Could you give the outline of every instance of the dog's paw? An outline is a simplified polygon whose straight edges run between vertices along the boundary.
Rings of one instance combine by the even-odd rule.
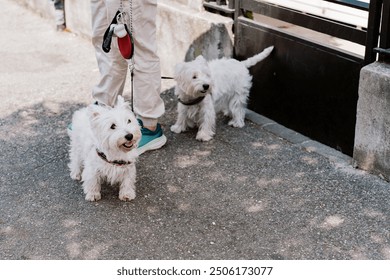
[[[130,201],[134,199],[135,199],[136,195],[135,191],[133,190],[127,190],[129,191],[124,192],[126,191],[121,192],[121,190],[119,194],[119,199],[123,201]]]
[[[245,124],[243,120],[233,120],[229,121],[228,125],[238,128],[240,128],[244,127]]]
[[[85,199],[85,200],[90,201],[97,201],[101,199],[101,195],[100,192],[90,192],[86,194]]]
[[[173,125],[170,127],[170,129],[171,131],[178,134],[184,131],[186,129],[184,129],[179,125],[175,125],[177,124]]]
[[[206,133],[203,131],[198,131],[197,135],[196,136],[196,140],[205,142],[210,141],[213,137],[213,135],[208,133]]]
[[[80,181],[81,180],[81,176],[80,172],[76,172],[73,171],[70,173],[70,177],[74,180]]]

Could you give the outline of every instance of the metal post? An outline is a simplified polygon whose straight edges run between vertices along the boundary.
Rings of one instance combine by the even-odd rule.
[[[374,11],[372,16],[370,11],[367,38],[365,64],[367,64],[376,61],[376,54],[379,54],[378,61],[390,63],[390,4],[390,0],[379,0],[373,3],[377,4],[376,11]],[[371,17],[372,21],[369,21]]]
[[[374,50],[378,45],[380,25],[381,15],[383,0],[370,0],[369,12],[368,25],[367,31],[366,46],[364,64],[366,65],[371,63],[376,60],[376,54]]]
[[[234,9],[235,9],[234,16],[234,28],[235,40],[238,40],[238,35],[239,35],[237,31],[238,25],[238,17],[242,15],[242,12],[240,4],[241,0],[235,0],[235,4]],[[236,46],[236,43],[235,44]]]
[[[235,1],[233,0],[229,0],[228,2],[228,6],[230,9],[234,9],[235,5]]]
[[[379,60],[381,61],[390,62],[390,33],[389,35],[390,29],[390,0],[384,0],[383,2],[382,17],[381,27],[380,38],[380,47],[381,51],[379,56]]]

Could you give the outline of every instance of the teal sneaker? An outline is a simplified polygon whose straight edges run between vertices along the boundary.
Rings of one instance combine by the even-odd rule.
[[[144,152],[158,149],[165,145],[167,141],[166,137],[163,133],[163,131],[160,124],[157,124],[157,127],[155,131],[152,131],[144,127],[142,121],[138,120],[140,127],[141,125],[141,130],[142,136],[137,149],[139,155],[143,154]]]
[[[67,129],[67,133],[69,137],[71,136],[73,128],[72,123],[70,123],[69,125],[68,123]]]

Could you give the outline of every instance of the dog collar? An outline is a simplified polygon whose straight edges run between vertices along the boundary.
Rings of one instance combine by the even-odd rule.
[[[191,100],[187,102],[184,101],[179,98],[178,99],[179,102],[184,105],[189,106],[195,105],[200,103],[206,96],[203,96],[199,97],[195,99]]]
[[[105,154],[97,149],[96,148],[97,155],[106,162],[117,166],[121,166],[128,165],[134,163],[131,161],[125,161],[121,160],[117,161],[118,160],[110,161],[108,160]]]

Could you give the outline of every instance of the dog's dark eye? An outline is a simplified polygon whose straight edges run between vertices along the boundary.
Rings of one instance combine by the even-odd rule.
[[[116,127],[115,123],[114,125],[113,123],[110,128],[113,129],[117,128]]]
[[[195,73],[193,76],[193,79],[197,79],[197,75]]]
[[[127,123],[130,124],[131,122],[131,120],[129,118]]]

